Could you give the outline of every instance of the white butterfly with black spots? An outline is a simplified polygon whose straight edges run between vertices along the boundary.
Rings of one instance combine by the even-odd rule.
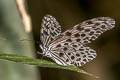
[[[61,27],[54,17],[50,15],[47,15],[43,17],[41,29],[40,39],[42,43],[41,45],[40,43],[40,48],[42,49],[43,53],[41,53],[41,54],[50,58],[56,62],[57,64],[65,66],[72,65],[78,66],[78,67],[83,65],[88,62],[96,58],[96,51],[90,48],[85,45],[92,42],[91,41],[96,39],[97,38],[104,32],[113,28],[114,28],[115,23],[114,19],[113,19],[109,17],[101,17],[95,18],[88,20],[85,21],[81,23],[76,25],[72,28],[69,29],[62,33],[61,32]]]

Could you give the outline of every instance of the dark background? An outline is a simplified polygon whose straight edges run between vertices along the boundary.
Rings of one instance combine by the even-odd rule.
[[[95,50],[97,51],[97,58],[85,65],[81,67],[80,68],[85,70],[90,73],[91,73],[100,77],[99,79],[94,78],[87,75],[65,70],[58,69],[42,68],[37,69],[33,70],[34,74],[35,75],[31,75],[29,71],[31,71],[31,69],[27,68],[26,75],[28,75],[21,78],[24,80],[27,80],[29,76],[29,80],[39,80],[39,79],[44,80],[120,80],[120,26],[120,1],[118,0],[33,0],[27,0],[28,10],[32,19],[32,35],[30,34],[33,38],[35,41],[39,41],[40,35],[40,28],[42,19],[44,15],[49,14],[55,17],[62,27],[62,31],[64,31],[73,26],[85,20],[97,17],[102,17],[107,16],[112,18],[115,19],[116,23],[115,28],[102,34],[99,38],[92,42],[89,46],[90,46]],[[0,26],[0,30],[2,34],[8,38],[7,36],[9,35],[10,38],[8,39],[12,40],[11,36],[15,38],[17,41],[17,38],[13,36],[15,31],[17,33],[18,33],[15,28],[17,25],[19,27],[22,26],[21,22],[18,18],[17,21],[18,22],[19,22],[19,26],[18,25],[18,23],[14,23],[14,16],[11,12],[12,9],[13,10],[13,13],[18,15],[16,17],[20,18],[19,17],[18,12],[14,10],[17,8],[13,9],[16,6],[9,5],[11,1],[5,0],[6,2],[2,1],[5,3],[3,5],[7,5],[8,7],[6,8],[5,7],[0,7],[1,8],[0,10],[1,14],[0,15],[2,19],[0,19],[0,25],[2,25],[3,27]],[[17,54],[19,50],[23,53],[23,49],[20,50],[19,49],[22,47],[23,48],[23,45],[16,43],[17,45],[15,46],[22,46],[15,51],[13,47],[12,51],[10,50],[12,49],[7,50],[8,52],[16,52]],[[22,33],[25,33],[24,30],[19,31],[19,33],[20,39],[26,37],[25,34],[23,35]],[[2,12],[3,13],[5,9],[8,10],[7,15],[8,16],[6,20],[3,19],[6,18],[6,17],[5,13],[3,16]],[[10,24],[15,26],[15,27],[9,28],[4,26],[11,26],[10,25]],[[40,58],[40,56],[36,54],[34,55],[38,58]],[[11,42],[10,40],[9,44],[13,45],[14,42]],[[6,34],[9,32],[11,32],[12,30],[13,34]],[[24,55],[28,55],[27,56],[30,54],[28,51],[27,54],[23,54]],[[19,77],[15,80],[19,80],[20,77]],[[4,80],[11,80],[9,79],[1,79]],[[7,51],[2,49],[5,53]],[[8,8],[11,7],[11,10],[8,9]],[[19,75],[22,75],[18,73],[18,71],[16,71]],[[11,4],[16,4],[12,1],[13,3]],[[8,19],[9,16],[13,16],[9,18]],[[32,55],[35,52],[31,53]],[[0,75],[4,73],[0,72],[1,73]],[[22,69],[23,71],[24,73],[24,69]],[[13,21],[13,22],[11,21],[12,19]],[[9,24],[6,24],[8,22]],[[6,47],[7,46],[3,47],[6,48]],[[19,68],[15,69],[17,70]],[[18,64],[21,65],[23,64]],[[37,71],[37,75],[36,73]]]
[[[35,40],[39,40],[39,31],[41,20],[45,14],[50,14],[56,18],[62,26],[62,30],[64,31],[69,28],[72,27],[77,24],[84,20],[96,17],[99,17],[106,16],[114,18],[116,22],[115,28],[102,34],[98,39],[91,44],[90,45],[92,48],[96,50],[98,55],[96,59],[95,59],[91,62],[81,67],[88,71],[99,76],[100,76],[100,80],[120,80],[120,55],[120,45],[119,47],[120,41],[120,29],[119,25],[120,19],[120,1],[118,0],[38,0],[34,1],[30,0],[28,1],[28,5],[29,11],[32,17],[33,23],[33,32],[34,38]],[[40,68],[41,76],[42,79],[45,80],[82,80],[80,79],[87,80],[91,80],[85,75],[79,74],[75,72],[67,71],[63,70],[53,69]],[[90,79],[93,80],[93,79],[94,78]]]

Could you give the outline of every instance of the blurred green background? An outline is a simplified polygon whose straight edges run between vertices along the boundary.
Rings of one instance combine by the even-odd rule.
[[[20,17],[17,11],[16,7],[15,0],[0,0],[0,51],[2,52],[21,55],[30,56],[38,58],[42,57],[40,55],[36,54],[36,50],[34,46],[39,46],[30,41],[19,41],[22,39],[30,39],[30,40],[34,39],[34,41],[39,41],[40,35],[40,31],[41,21],[44,15],[49,14],[53,16],[58,20],[62,27],[62,31],[64,31],[73,26],[85,20],[96,17],[101,17],[106,16],[114,18],[116,21],[116,27],[113,29],[102,34],[97,40],[93,41],[90,45],[93,49],[97,51],[97,58],[85,65],[81,67],[80,67],[88,72],[96,75],[100,77],[99,79],[96,79],[87,75],[82,74],[70,71],[58,69],[42,68],[35,67],[33,66],[10,62],[2,60],[0,60],[0,80],[120,80],[120,26],[120,0],[33,0],[27,0],[27,4],[28,10],[32,19],[32,32],[29,33],[25,32],[25,30]]]

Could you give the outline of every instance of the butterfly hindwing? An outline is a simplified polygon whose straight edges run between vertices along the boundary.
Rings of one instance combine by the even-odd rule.
[[[42,21],[41,29],[41,33],[40,38],[43,45],[44,46],[48,46],[53,39],[57,36],[61,34],[61,27],[54,17],[51,16],[51,15],[48,15],[44,16],[44,17]]]
[[[92,49],[86,46],[82,45],[79,43],[71,43],[65,44],[67,43],[63,43],[59,44],[56,44],[59,46],[53,46],[51,50],[51,54],[52,58],[57,64],[67,66],[68,65],[72,65],[81,66],[85,64],[90,61],[96,57],[96,51],[95,51]]]

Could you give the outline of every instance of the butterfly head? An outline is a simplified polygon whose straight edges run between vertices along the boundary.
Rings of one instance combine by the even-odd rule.
[[[43,53],[41,53],[42,55],[48,57],[52,57],[50,52],[50,48],[43,47],[41,44],[40,47],[42,49]]]

